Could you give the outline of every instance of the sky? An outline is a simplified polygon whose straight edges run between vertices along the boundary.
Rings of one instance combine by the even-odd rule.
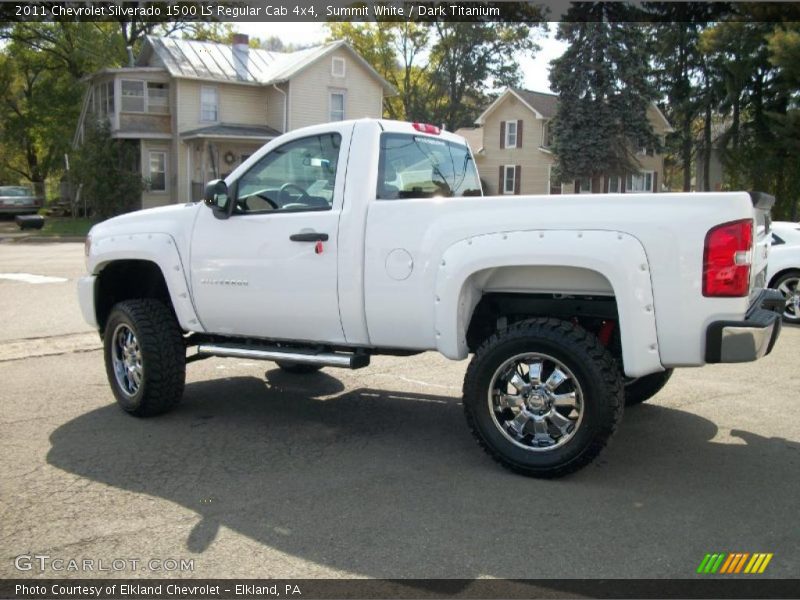
[[[320,43],[324,41],[327,35],[327,30],[322,23],[270,22],[241,22],[234,24],[234,29],[239,32],[263,39],[273,36],[277,36],[285,43],[307,44]],[[550,24],[550,33],[541,37],[538,42],[542,49],[533,57],[521,55],[517,57],[521,67],[524,71],[523,86],[530,90],[542,92],[549,92],[549,62],[563,53],[566,48],[566,44],[555,39],[555,24]]]

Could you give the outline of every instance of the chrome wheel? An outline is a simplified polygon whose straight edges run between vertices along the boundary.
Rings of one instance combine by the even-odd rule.
[[[509,441],[526,450],[536,452],[547,452],[563,446],[572,439],[582,423],[584,412],[583,392],[573,373],[560,361],[549,355],[538,353],[527,353],[517,355],[505,361],[494,373],[489,388],[488,400],[490,412],[495,425]]]
[[[782,293],[786,301],[785,308],[783,315],[787,320],[796,321],[800,319],[800,276],[792,276],[782,279],[777,289]]]
[[[112,338],[111,356],[114,374],[120,390],[127,396],[133,396],[139,391],[143,376],[143,372],[141,352],[137,338],[132,329],[127,324],[119,324],[114,331]]]

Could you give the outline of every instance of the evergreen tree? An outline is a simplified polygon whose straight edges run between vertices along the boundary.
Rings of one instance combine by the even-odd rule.
[[[562,181],[605,175],[621,175],[638,170],[640,166],[634,154],[642,147],[659,148],[660,143],[647,118],[648,107],[656,98],[655,88],[650,80],[646,27],[628,21],[630,16],[617,12],[624,9],[614,4],[597,3],[574,8],[559,26],[557,37],[570,43],[565,53],[553,62],[550,78],[552,89],[559,94],[559,109],[552,123],[553,149],[556,159],[556,170]]]

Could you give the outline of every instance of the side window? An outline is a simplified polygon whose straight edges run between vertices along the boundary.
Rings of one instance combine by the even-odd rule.
[[[474,162],[466,146],[442,140],[429,136],[383,133],[381,139],[377,193],[377,199],[384,200],[415,198],[474,196],[482,195],[480,183]]]
[[[237,181],[237,197],[236,212],[240,214],[282,211],[331,210],[341,139],[339,133],[329,133],[295,140],[273,150],[263,157]]]

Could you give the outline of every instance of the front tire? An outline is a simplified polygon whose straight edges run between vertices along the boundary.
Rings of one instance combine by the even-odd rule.
[[[104,351],[107,376],[113,392],[120,407],[130,414],[141,417],[153,416],[167,412],[179,401],[184,391],[186,350],[181,330],[170,308],[158,300],[150,299],[135,299],[118,303],[113,307],[106,324],[104,336]]]
[[[495,334],[483,343],[471,361],[464,380],[464,409],[468,424],[477,440],[487,453],[504,466],[521,474],[538,477],[557,477],[576,471],[593,460],[606,445],[621,419],[624,405],[622,380],[615,360],[594,335],[571,323],[554,319],[533,319],[517,323],[504,332]]]
[[[656,395],[666,384],[673,374],[674,369],[666,369],[665,371],[655,373],[634,379],[626,380],[624,384],[625,406],[631,406],[638,405]]]

